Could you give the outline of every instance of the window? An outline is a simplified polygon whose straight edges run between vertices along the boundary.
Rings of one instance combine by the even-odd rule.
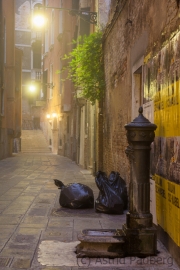
[[[51,17],[51,45],[55,44],[54,43],[54,27],[55,29],[54,21],[55,17],[54,19],[55,13],[54,15],[54,10],[52,10]]]
[[[63,32],[63,12],[61,9],[59,12],[59,34],[62,34]]]
[[[49,49],[49,32],[47,28],[45,31],[45,53],[47,53]]]
[[[51,99],[53,96],[53,64],[51,64],[50,67],[50,95],[49,95]]]
[[[59,93],[62,94],[62,89],[63,85],[62,80],[62,72],[61,74],[62,68],[62,58],[60,58],[60,69],[59,67],[60,73],[60,77],[59,78],[60,82],[59,89]]]
[[[77,40],[78,34],[78,26],[75,26],[74,36],[74,40]],[[75,49],[77,45],[75,44],[77,43],[73,43],[72,46],[73,49]]]
[[[33,43],[33,48],[32,46],[33,50],[33,68],[37,69],[41,69],[41,41],[38,41],[37,39],[37,41]]]
[[[48,71],[46,70],[44,71],[43,72],[43,99],[46,100],[47,98],[47,83]]]
[[[80,36],[86,35],[87,37],[90,33],[90,23],[86,21],[86,15],[83,16],[83,14],[80,19]],[[89,13],[90,9],[91,8],[82,8],[81,11],[88,11]]]
[[[6,34],[6,22],[4,18],[4,63],[6,63],[6,37],[7,39]]]
[[[1,115],[4,115],[4,90],[2,87],[1,92]]]
[[[67,132],[69,135],[69,116],[67,116]]]
[[[79,8],[79,0],[72,0],[72,9],[78,10]]]
[[[62,34],[63,32],[63,10],[60,10],[59,13],[59,34]],[[60,8],[62,8],[62,0],[60,2]]]
[[[134,119],[137,115],[138,110],[141,105],[142,105],[143,99],[143,95],[142,78],[142,67],[141,65],[138,69],[133,72],[133,86],[132,107],[132,118]]]
[[[29,32],[17,30],[16,29],[15,42],[16,45],[19,44],[29,45],[31,42],[31,34],[30,30]]]

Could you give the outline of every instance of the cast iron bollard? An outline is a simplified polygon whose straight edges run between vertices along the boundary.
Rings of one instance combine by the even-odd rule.
[[[127,253],[130,255],[156,255],[156,243],[157,241],[156,230],[153,226],[152,219],[152,215],[150,212],[150,149],[150,145],[154,140],[155,134],[154,132],[157,127],[155,124],[153,124],[147,119],[143,116],[143,109],[141,106],[139,109],[139,116],[130,123],[125,126],[127,133],[127,137],[129,145],[125,151],[129,159],[131,168],[129,192],[129,211],[126,217],[126,225],[123,226],[123,230],[126,236],[127,244]]]
[[[140,106],[139,112],[139,116],[130,123],[125,126],[127,133],[127,137],[129,145],[126,150],[126,153],[130,161],[131,167],[130,185],[129,189],[130,193],[129,200],[129,211],[126,217],[126,224],[124,224],[122,229],[113,230],[113,229],[102,230],[92,229],[84,229],[81,234],[78,235],[78,239],[81,243],[76,247],[77,257],[105,257],[112,258],[130,256],[137,256],[144,257],[154,255],[157,253],[157,232],[155,227],[153,227],[152,218],[150,211],[150,145],[153,141],[155,136],[154,132],[157,127],[156,125],[149,122],[150,121],[143,116],[143,110]]]

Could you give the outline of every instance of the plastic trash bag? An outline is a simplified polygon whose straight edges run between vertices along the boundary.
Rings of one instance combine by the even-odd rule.
[[[97,186],[100,191],[99,190],[99,195],[95,202],[95,207],[96,211],[111,214],[123,214],[123,210],[127,209],[128,202],[127,189],[125,181],[121,178],[118,172],[116,172],[112,171],[109,176],[108,178],[106,174],[107,173],[101,172],[103,171],[98,171],[96,175],[95,180]]]
[[[94,206],[94,197],[92,189],[85,185],[80,183],[72,183],[65,186],[60,180],[54,179],[54,182],[56,186],[58,186],[61,191],[59,199],[59,202],[62,207],[70,208],[72,209],[93,208]]]

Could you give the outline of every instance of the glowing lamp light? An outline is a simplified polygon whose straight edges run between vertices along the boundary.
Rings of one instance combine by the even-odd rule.
[[[52,115],[53,118],[57,117],[57,113],[53,112]]]
[[[50,119],[50,114],[47,114],[46,117],[48,119]]]
[[[36,27],[41,28],[46,24],[46,20],[44,16],[42,14],[38,14],[34,16],[32,22],[33,20],[33,25]]]
[[[36,91],[36,87],[34,85],[30,85],[29,87],[29,91],[32,93],[34,93]]]

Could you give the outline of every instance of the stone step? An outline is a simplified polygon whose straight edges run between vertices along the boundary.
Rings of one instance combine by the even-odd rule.
[[[22,150],[21,152],[26,153],[51,153],[50,149],[49,151],[47,150],[38,150],[40,149],[34,150],[30,150],[24,149],[26,150]]]
[[[49,148],[48,144],[46,140],[42,131],[40,130],[22,130],[21,143],[21,152],[34,153],[50,153],[51,151]]]

